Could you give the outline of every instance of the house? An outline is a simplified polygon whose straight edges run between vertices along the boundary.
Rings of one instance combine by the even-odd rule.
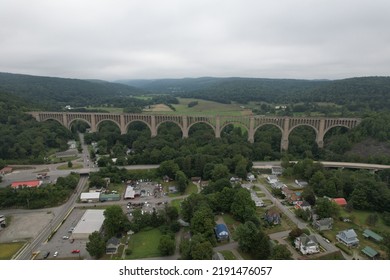
[[[283,168],[278,166],[272,166],[271,171],[272,175],[282,175],[283,171]]]
[[[114,237],[111,237],[106,243],[106,254],[116,254],[119,246],[120,244],[120,240],[118,238]]]
[[[359,240],[358,240],[356,232],[352,229],[348,229],[340,232],[336,235],[336,239],[340,242],[344,243],[346,246],[351,247],[358,246],[359,244]]]
[[[271,187],[275,189],[282,189],[283,187],[287,187],[285,184],[279,181],[277,181],[272,183],[271,182]]]
[[[201,181],[201,177],[191,177],[191,181],[195,183],[200,183]]]
[[[39,187],[41,186],[43,182],[40,180],[32,180],[28,181],[16,181],[11,184],[11,187],[15,189],[21,187],[27,187],[32,188]]]
[[[279,181],[277,175],[271,175],[267,176],[267,180],[269,184],[270,183],[271,184]]]
[[[311,211],[309,210],[311,210],[311,206],[309,202],[305,201],[297,201],[297,203],[295,205],[295,209],[301,209],[306,211],[307,210]]]
[[[220,241],[229,240],[229,233],[227,228],[225,224],[217,224],[214,229],[216,236],[217,240]]]
[[[250,173],[248,173],[247,176],[247,181],[250,181],[251,182],[255,180],[256,178],[254,177],[256,176]]]
[[[383,239],[383,237],[374,232],[369,229],[365,229],[363,233],[363,235],[364,237],[372,239],[376,241],[377,242],[381,242]]]
[[[295,246],[295,248],[299,250],[303,255],[319,253],[320,251],[319,245],[317,240],[315,236],[313,235],[309,235],[309,236],[304,233],[302,235],[296,238],[294,242]]]
[[[296,183],[299,187],[303,188],[307,186],[308,184],[308,182],[300,180],[295,180],[295,185]]]
[[[317,230],[322,231],[327,230],[331,230],[333,226],[333,218],[326,218],[322,219],[313,221],[313,227]]]
[[[273,224],[276,225],[280,224],[281,220],[281,215],[279,211],[275,209],[271,209],[267,210],[264,216],[264,218],[269,224]]]
[[[347,205],[347,200],[346,202],[345,198],[334,198],[331,200],[340,206],[343,207]]]
[[[168,187],[169,193],[178,193],[178,190],[176,186],[170,186]]]
[[[251,199],[254,201],[256,206],[259,207],[264,207],[265,205],[265,204],[262,199],[258,197],[256,193],[253,191],[251,191]]]
[[[285,197],[285,200],[289,203],[294,205],[300,201],[301,201],[301,193],[299,192],[295,192],[291,190],[286,186],[285,185],[282,189],[282,193]]]

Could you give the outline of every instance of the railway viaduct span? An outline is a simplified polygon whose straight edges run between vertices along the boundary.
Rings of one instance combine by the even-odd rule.
[[[151,132],[152,138],[157,135],[159,126],[163,123],[170,122],[177,124],[181,129],[183,138],[187,138],[191,127],[195,124],[200,123],[204,123],[210,126],[214,130],[216,138],[220,138],[222,130],[229,124],[238,124],[244,127],[248,132],[248,142],[253,143],[256,130],[265,125],[274,125],[282,132],[281,143],[281,150],[288,150],[289,135],[293,129],[299,126],[308,126],[313,128],[316,134],[316,143],[321,149],[324,144],[324,136],[332,127],[345,127],[350,129],[358,125],[362,121],[357,118],[337,118],[315,117],[292,117],[270,116],[198,116],[176,115],[127,114],[123,113],[95,113],[73,112],[28,112],[38,121],[55,120],[70,130],[73,122],[80,120],[86,122],[90,126],[91,132],[96,132],[100,124],[104,121],[110,121],[114,123],[119,127],[122,134],[126,134],[130,124],[134,122],[141,122],[147,125]]]

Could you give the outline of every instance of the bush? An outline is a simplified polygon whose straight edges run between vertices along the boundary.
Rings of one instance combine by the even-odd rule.
[[[128,256],[132,254],[132,249],[127,248],[125,251],[126,256]]]

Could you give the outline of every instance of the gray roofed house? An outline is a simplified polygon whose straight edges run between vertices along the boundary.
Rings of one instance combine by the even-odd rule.
[[[317,240],[315,236],[313,235],[309,235],[309,236],[304,233],[302,235],[296,238],[294,242],[295,246],[295,248],[299,250],[302,254],[306,255],[307,254],[312,254],[319,253],[320,251],[319,245]]]
[[[336,239],[341,242],[345,244],[346,246],[351,247],[358,246],[359,244],[359,240],[358,240],[356,232],[352,229],[348,229],[340,232],[336,235]]]
[[[120,244],[120,240],[118,238],[114,237],[113,237],[109,239],[106,244],[106,254],[116,254],[118,248]]]
[[[318,230],[321,231],[327,230],[331,230],[333,226],[333,218],[326,218],[322,219],[313,221],[313,227]]]

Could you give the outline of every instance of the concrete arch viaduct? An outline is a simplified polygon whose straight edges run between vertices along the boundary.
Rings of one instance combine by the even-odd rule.
[[[274,125],[282,132],[281,143],[281,150],[288,150],[289,135],[293,129],[299,126],[309,126],[313,128],[316,134],[316,143],[321,149],[324,144],[324,136],[332,127],[345,127],[350,129],[358,125],[362,121],[357,118],[338,118],[316,117],[292,117],[270,116],[198,116],[176,115],[127,114],[123,113],[95,113],[73,112],[28,112],[38,121],[55,120],[67,128],[70,129],[73,122],[78,120],[85,121],[90,127],[92,132],[96,132],[100,124],[104,121],[110,121],[114,123],[119,127],[122,134],[126,134],[129,125],[134,122],[141,122],[147,125],[151,132],[151,136],[155,137],[158,131],[158,127],[163,123],[170,122],[177,124],[180,128],[182,132],[183,138],[187,138],[191,126],[198,123],[204,123],[210,126],[214,130],[216,138],[220,138],[223,128],[230,124],[239,124],[246,128],[248,132],[248,141],[253,143],[256,130],[265,125]]]

